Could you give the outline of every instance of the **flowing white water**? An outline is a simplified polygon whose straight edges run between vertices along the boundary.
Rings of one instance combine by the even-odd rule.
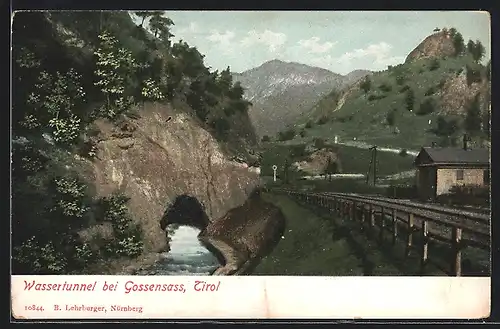
[[[219,264],[215,256],[200,243],[197,236],[201,230],[186,226],[180,226],[171,237],[170,246],[171,250],[164,254],[165,258],[153,266],[149,271],[151,275],[209,275]]]

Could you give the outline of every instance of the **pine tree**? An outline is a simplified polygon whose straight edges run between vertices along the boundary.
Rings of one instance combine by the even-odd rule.
[[[467,44],[467,50],[473,57],[474,55],[475,49],[475,45],[474,41],[469,39],[468,43]]]
[[[485,54],[485,49],[482,43],[478,40],[476,40],[473,51],[472,56],[473,54],[473,59],[476,63],[480,62],[483,58]]]
[[[393,109],[388,112],[386,116],[386,121],[389,126],[394,126],[395,122],[396,111]]]
[[[458,56],[463,54],[465,47],[464,40],[462,34],[459,32],[455,32],[453,35],[453,43],[455,50],[455,56]]]
[[[369,77],[366,77],[360,85],[360,88],[364,91],[365,95],[369,90],[370,92],[371,86],[371,81]]]
[[[468,133],[472,136],[478,133],[481,129],[481,125],[482,121],[480,107],[480,94],[478,93],[470,103],[467,109],[466,117],[464,121],[465,129]]]
[[[408,111],[412,112],[414,108],[415,96],[413,89],[409,88],[407,92],[405,98],[406,107]]]
[[[154,11],[136,11],[138,12],[134,12],[136,16],[140,17],[142,19],[140,25],[140,27],[143,27],[143,25],[146,19],[153,16],[156,12]]]
[[[173,35],[170,31],[170,26],[174,25],[173,21],[169,18],[162,15],[165,13],[158,11],[153,14],[150,19],[149,24],[150,29],[155,37],[159,37],[167,47],[170,47],[170,40]]]

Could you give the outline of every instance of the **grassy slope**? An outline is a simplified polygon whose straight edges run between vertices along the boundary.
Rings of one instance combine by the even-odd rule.
[[[344,221],[332,220],[331,215],[321,215],[299,205],[287,197],[270,194],[266,194],[265,198],[279,206],[287,217],[287,225],[284,237],[270,254],[261,261],[252,274],[257,275],[322,275],[326,276],[373,275],[377,276],[415,274],[418,270],[418,259],[412,259],[404,261],[402,257],[403,249],[398,245],[395,250],[391,259],[387,253],[390,248],[383,253],[375,241],[367,239],[364,233],[357,231],[355,227]],[[441,271],[429,267],[428,275],[444,275]]]
[[[471,60],[468,56],[457,58],[446,58],[439,61],[440,67],[432,72],[429,68],[430,60],[421,60],[402,65],[400,68],[388,70],[376,73],[371,76],[372,88],[366,95],[359,89],[354,91],[348,98],[340,109],[334,112],[337,102],[337,95],[333,93],[321,100],[312,110],[310,119],[316,121],[319,114],[329,113],[330,121],[323,125],[314,125],[311,129],[307,129],[307,139],[319,137],[332,141],[336,134],[343,140],[351,140],[355,137],[359,141],[363,141],[370,144],[417,149],[423,145],[428,145],[436,139],[435,135],[427,131],[436,124],[437,113],[419,116],[407,110],[404,103],[405,93],[400,91],[403,86],[407,85],[415,91],[415,111],[426,97],[435,97],[438,102],[437,96],[425,96],[426,91],[431,87],[437,87],[445,77],[455,74]],[[396,109],[395,125],[400,129],[400,134],[393,134],[393,128],[386,126],[386,114],[392,109]],[[397,70],[403,70],[407,79],[401,86],[396,83]],[[378,100],[368,101],[367,97],[372,94],[377,95],[385,94],[387,97]],[[383,92],[378,87],[384,83],[392,87],[391,91]],[[430,126],[428,120],[433,120]]]
[[[275,164],[281,167],[288,156],[293,162],[302,160],[305,158],[301,151],[304,146],[298,145],[268,144],[263,153],[263,159],[261,165],[262,175],[267,176],[272,175],[271,165]],[[342,164],[342,169],[344,173],[367,173],[371,157],[370,150],[355,147],[339,145],[340,157]],[[409,155],[403,157],[395,153],[383,152],[378,152],[377,155],[378,176],[383,176],[393,174],[412,169],[414,157]],[[295,148],[297,152],[292,152]]]

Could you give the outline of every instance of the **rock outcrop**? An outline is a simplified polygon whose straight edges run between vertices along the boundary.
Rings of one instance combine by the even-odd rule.
[[[165,213],[161,221],[161,226],[164,230],[169,224],[187,225],[196,227],[200,229],[199,240],[217,256],[221,265],[213,274],[220,275],[247,274],[257,264],[259,259],[268,253],[279,241],[285,229],[285,218],[279,207],[263,200],[261,194],[259,187],[252,192],[247,200],[242,205],[232,208],[220,218],[209,218],[198,199],[192,196],[186,195],[178,196],[174,202]]]
[[[467,106],[474,98],[478,93],[480,96],[480,102],[484,110],[489,110],[490,105],[491,85],[486,79],[483,79],[479,82],[474,82],[469,85],[467,84],[466,69],[464,69],[461,74],[448,78],[439,92],[439,94],[441,101],[440,112],[444,114],[465,114]]]
[[[337,168],[337,172],[341,173],[342,169],[340,157],[336,150],[329,148],[323,148],[311,153],[307,161],[303,161],[294,163],[297,168],[298,169],[312,175],[321,175],[325,173],[325,170],[328,164],[329,158],[331,163],[336,163]]]
[[[433,34],[425,38],[414,50],[410,52],[405,61],[405,63],[421,59],[428,58],[437,58],[442,57],[451,56],[455,54],[455,47],[453,43],[453,36],[451,35],[449,30],[444,29],[441,31]]]
[[[125,119],[118,125],[101,120],[94,122],[99,132],[97,139],[97,159],[88,163],[92,169],[87,174],[89,180],[95,182],[97,195],[107,195],[118,189],[130,198],[129,208],[134,218],[139,221],[145,235],[145,249],[151,253],[156,253],[168,250],[166,234],[160,226],[159,222],[166,209],[178,195],[187,194],[200,200],[210,221],[222,216],[229,210],[244,203],[252,189],[259,184],[259,176],[257,172],[243,167],[223,152],[217,140],[188,115],[173,110],[170,105],[146,104],[140,109],[141,117],[136,119]],[[92,235],[90,231],[81,234]]]

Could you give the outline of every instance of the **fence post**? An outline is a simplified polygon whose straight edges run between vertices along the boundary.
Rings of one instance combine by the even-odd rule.
[[[428,235],[428,221],[424,220],[422,224],[422,252],[421,265],[421,269],[423,270],[428,260],[428,244],[429,240]]]
[[[456,276],[461,276],[461,251],[462,229],[458,227],[454,227],[452,233],[452,243],[454,255],[454,257],[452,265],[452,273]]]
[[[392,226],[393,230],[392,235],[392,244],[395,245],[396,243],[398,233],[397,216],[397,211],[394,209],[392,209]]]
[[[356,221],[357,215],[357,204],[354,200],[352,203],[352,220],[355,221]]]
[[[413,213],[409,213],[408,216],[408,228],[407,241],[406,252],[406,256],[409,256],[411,251],[413,239],[414,221],[414,217]]]
[[[370,232],[372,232],[374,227],[375,221],[375,215],[373,207],[370,203],[369,206],[368,210],[369,222],[369,226]]]
[[[383,207],[381,207],[381,218],[379,227],[380,229],[379,234],[379,238],[380,242],[383,242],[384,233],[385,225],[385,208]]]

